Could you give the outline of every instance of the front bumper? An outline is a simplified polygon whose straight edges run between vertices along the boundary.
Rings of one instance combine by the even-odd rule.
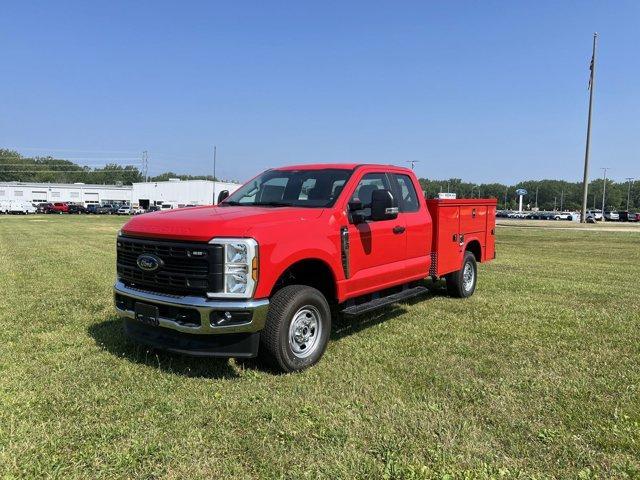
[[[115,308],[119,316],[125,320],[125,333],[136,341],[170,351],[197,356],[251,357],[257,354],[259,331],[264,328],[269,303],[269,299],[229,300],[212,299],[190,296],[176,296],[145,291],[126,286],[123,282],[117,281],[114,287]],[[158,325],[149,325],[136,319],[135,308],[136,301],[159,308]],[[225,313],[229,314],[230,320],[218,322]]]

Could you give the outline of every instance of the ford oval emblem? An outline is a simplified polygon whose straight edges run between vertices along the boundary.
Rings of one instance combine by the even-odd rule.
[[[140,269],[145,271],[152,272],[158,270],[163,264],[162,259],[152,254],[143,254],[137,257],[137,264]]]

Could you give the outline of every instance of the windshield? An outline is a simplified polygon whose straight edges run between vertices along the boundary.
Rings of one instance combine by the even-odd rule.
[[[321,170],[270,170],[265,172],[240,188],[224,201],[221,206],[229,205],[252,206],[290,206],[319,208],[332,206],[335,202],[352,172],[351,170],[337,169],[323,169]]]

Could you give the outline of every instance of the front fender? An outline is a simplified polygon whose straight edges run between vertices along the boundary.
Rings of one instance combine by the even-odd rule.
[[[305,235],[301,237],[282,239],[273,243],[259,244],[260,266],[258,285],[254,298],[268,298],[275,284],[282,274],[292,265],[303,260],[319,260],[326,264],[332,273],[335,282],[344,279],[344,274],[342,270],[338,236],[333,241],[319,234],[314,237],[310,235]]]

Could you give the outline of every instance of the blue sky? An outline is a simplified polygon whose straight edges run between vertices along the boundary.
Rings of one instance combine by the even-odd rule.
[[[608,166],[612,177],[640,176],[640,2],[332,2],[248,2],[27,2],[2,0],[0,22],[0,147],[14,148],[26,155],[49,154],[98,165],[109,159],[124,163],[148,149],[152,174],[168,170],[197,174],[212,173],[212,144],[218,144],[218,175],[240,181],[268,167],[294,163],[325,162],[366,162],[402,164],[417,159],[416,173],[432,178],[458,177],[478,182],[544,178],[581,179],[586,125],[588,68],[593,30],[601,33],[593,135],[592,176],[600,175],[599,167]]]

